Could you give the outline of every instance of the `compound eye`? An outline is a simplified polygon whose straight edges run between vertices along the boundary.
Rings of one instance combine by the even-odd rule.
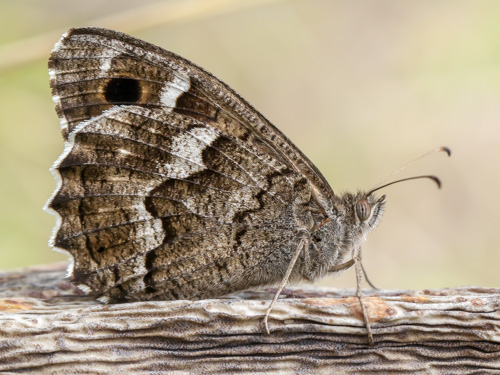
[[[356,214],[360,221],[362,222],[366,222],[371,216],[372,212],[372,208],[369,202],[365,199],[360,199],[362,200],[357,201],[355,205]]]

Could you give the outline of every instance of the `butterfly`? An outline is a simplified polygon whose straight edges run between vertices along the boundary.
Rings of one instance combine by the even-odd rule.
[[[164,300],[211,298],[246,289],[279,284],[278,291],[265,316],[264,323],[268,332],[267,318],[282,289],[290,282],[312,281],[355,265],[360,276],[360,246],[365,237],[380,221],[386,197],[376,198],[372,191],[336,195],[319,170],[284,134],[228,86],[206,71],[176,54],[119,32],[89,27],[69,30],[56,44],[49,59],[50,84],[65,143],[64,151],[51,169],[59,185],[45,207],[58,218],[50,243],[51,247],[71,254],[70,279],[84,290],[105,302],[114,302],[159,299]]]

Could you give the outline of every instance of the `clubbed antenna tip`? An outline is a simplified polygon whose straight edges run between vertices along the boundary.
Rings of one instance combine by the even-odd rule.
[[[449,158],[451,155],[451,149],[445,146],[443,146],[441,147],[437,149],[436,148],[436,152],[442,151],[446,153],[448,156]]]

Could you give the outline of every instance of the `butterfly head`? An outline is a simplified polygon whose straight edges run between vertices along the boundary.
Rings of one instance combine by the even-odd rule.
[[[349,225],[346,226],[346,238],[353,246],[353,243],[365,238],[368,233],[376,227],[381,218],[385,204],[385,195],[379,198],[370,193],[359,192],[355,194],[347,193],[341,196],[343,211],[342,215],[345,223]]]
[[[379,198],[373,194],[364,192],[359,192],[355,193],[345,193],[341,195],[335,195],[321,216],[317,217],[315,228],[311,234],[312,240],[316,249],[323,257],[324,268],[319,267],[326,272],[333,266],[346,261],[352,257],[352,250],[360,246],[362,242],[367,236],[377,225],[381,218],[385,204],[385,195]],[[325,276],[320,271],[318,277]]]
[[[351,229],[351,233],[347,233],[347,238],[356,239],[356,235],[362,238],[377,225],[381,217],[385,203],[385,194],[380,198],[376,198],[374,194],[375,192],[388,186],[406,181],[420,179],[429,179],[436,183],[439,189],[441,186],[441,181],[435,176],[427,175],[416,176],[400,179],[384,184],[387,178],[383,180],[373,188],[367,192],[359,192],[356,194],[344,194],[341,198],[342,202],[341,205],[346,208],[345,221]],[[449,157],[452,151],[446,147],[439,147],[413,160],[391,174],[390,177],[401,171],[413,162],[422,158],[432,153],[444,151]],[[356,242],[351,239],[351,243]]]
[[[359,192],[355,194],[347,193],[341,196],[334,211],[336,217],[340,224],[344,224],[345,230],[343,237],[344,246],[349,247],[358,246],[360,241],[364,239],[368,233],[376,227],[382,215],[385,204],[385,195],[379,198],[374,195],[374,192],[391,185],[406,181],[418,179],[429,179],[435,182],[441,188],[441,182],[437,177],[429,175],[411,177],[393,181],[387,184],[379,185],[367,192]]]

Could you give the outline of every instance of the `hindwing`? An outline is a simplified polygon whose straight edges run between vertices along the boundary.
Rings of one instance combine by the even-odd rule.
[[[48,203],[48,208],[60,217],[51,240],[52,247],[70,252],[74,260],[71,276],[77,284],[106,300],[163,298],[168,299],[213,297],[249,287],[279,282],[285,272],[275,264],[289,261],[286,255],[297,246],[297,234],[304,226],[313,226],[318,218],[297,222],[297,209],[314,206],[320,211],[333,193],[319,171],[282,133],[224,83],[190,62],[166,50],[114,31],[95,28],[71,29],[56,45],[49,60],[50,82],[66,145],[65,150],[52,168],[60,184]]]

